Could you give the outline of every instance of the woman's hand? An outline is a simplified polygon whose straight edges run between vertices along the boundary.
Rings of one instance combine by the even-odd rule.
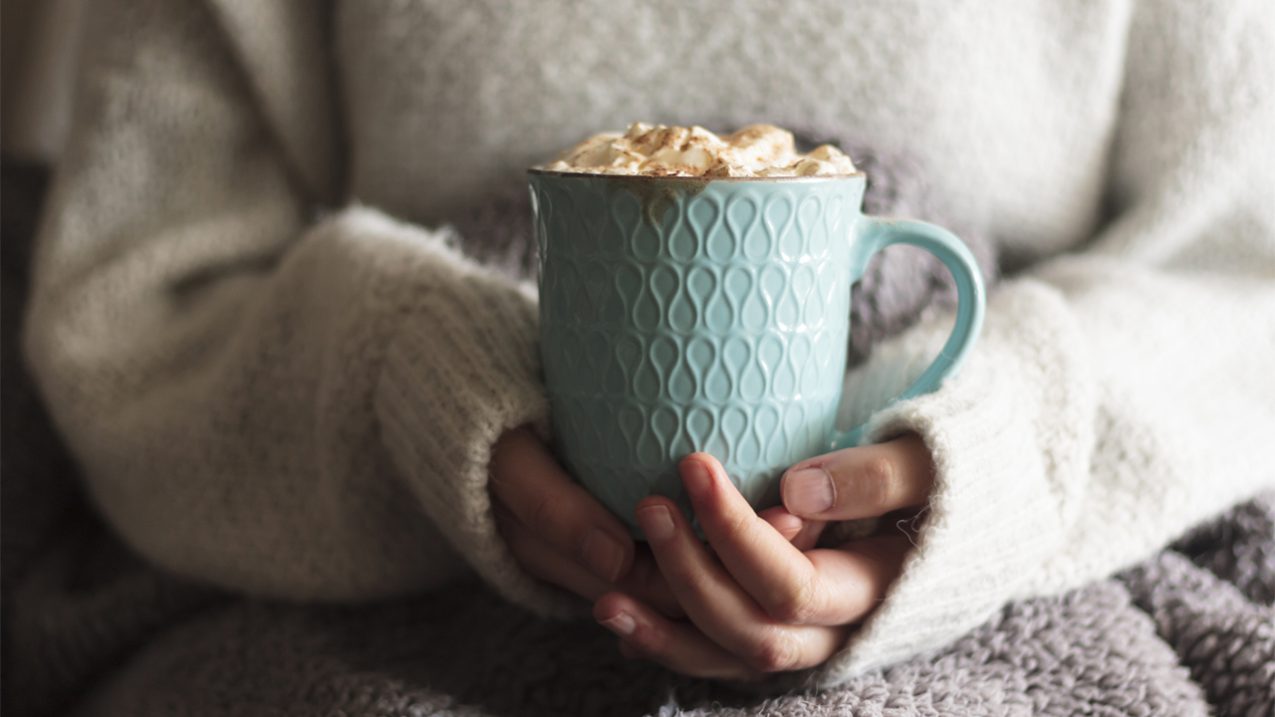
[[[827,660],[844,645],[851,628],[881,601],[890,583],[897,577],[911,543],[901,532],[849,541],[827,550],[813,547],[826,521],[868,517],[925,504],[934,479],[930,453],[918,436],[911,435],[881,444],[844,450],[798,463],[784,475],[781,485],[784,507],[756,513],[729,480],[719,462],[708,454],[694,454],[683,461],[679,469],[708,545],[696,538],[687,519],[667,497],[651,496],[638,505],[637,516],[667,586],[689,620],[671,620],[637,595],[621,589],[605,593],[594,605],[594,618],[621,637],[621,652],[653,659],[676,671],[695,676],[744,680],[757,679],[767,673],[813,667]]]
[[[627,528],[605,507],[567,475],[540,439],[529,429],[521,428],[504,433],[493,450],[489,488],[498,529],[518,562],[532,575],[572,592],[591,602],[614,589],[635,596],[670,618],[684,615],[645,546],[637,550]]]

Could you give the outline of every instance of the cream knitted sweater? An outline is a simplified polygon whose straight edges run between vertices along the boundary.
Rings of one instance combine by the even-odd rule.
[[[948,3],[744,0],[725,11],[681,2],[532,4],[459,0],[337,0],[330,17],[304,1],[150,0],[119,9],[97,2],[74,128],[42,232],[26,346],[32,368],[105,516],[132,547],[171,571],[249,593],[305,600],[363,600],[438,587],[472,569],[510,599],[544,615],[585,615],[584,607],[520,572],[492,524],[485,484],[491,444],[505,428],[545,418],[537,374],[534,290],[464,260],[432,225],[524,167],[592,131],[639,119],[731,126],[749,121],[850,126],[882,147],[904,147],[932,167],[931,182],[965,220],[985,222],[1016,273],[991,297],[984,336],[961,373],[937,392],[878,413],[873,431],[917,430],[932,449],[939,475],[919,543],[884,603],[813,679],[822,685],[948,642],[1013,598],[1062,590],[1133,563],[1194,523],[1275,482],[1267,450],[1275,425],[1275,15],[1267,2],[996,0],[963,11]],[[925,362],[947,332],[941,316],[884,345],[848,379],[846,420],[865,414]]]

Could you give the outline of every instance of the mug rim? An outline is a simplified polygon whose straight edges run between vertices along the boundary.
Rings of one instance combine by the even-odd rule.
[[[803,176],[752,176],[718,177],[667,175],[617,174],[552,170],[532,166],[526,170],[527,174],[540,176],[574,178],[596,178],[622,180],[628,182],[661,182],[695,184],[702,184],[714,182],[765,182],[808,183],[835,180],[862,179],[866,178],[866,173],[860,170],[848,174]]]

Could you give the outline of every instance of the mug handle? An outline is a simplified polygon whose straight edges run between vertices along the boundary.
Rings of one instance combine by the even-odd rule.
[[[972,254],[963,242],[947,230],[925,222],[864,215],[856,224],[851,283],[856,283],[864,276],[870,258],[885,247],[897,244],[913,245],[934,254],[950,271],[958,292],[958,305],[954,327],[942,349],[926,369],[902,392],[890,400],[886,405],[934,391],[945,377],[957,369],[980,332],[985,310],[985,296],[981,273]],[[855,446],[861,443],[867,428],[866,424],[835,434],[832,441],[832,450]]]

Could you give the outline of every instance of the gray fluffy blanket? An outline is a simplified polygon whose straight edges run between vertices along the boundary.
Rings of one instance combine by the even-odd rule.
[[[1194,531],[1170,548],[1122,574],[1061,596],[1017,602],[952,646],[855,679],[829,692],[760,695],[675,675],[653,665],[621,658],[611,635],[593,624],[546,623],[503,601],[477,582],[398,602],[343,608],[286,605],[246,599],[175,579],[141,563],[115,540],[79,495],[71,466],[17,362],[14,341],[27,259],[25,244],[41,177],[7,168],[4,187],[3,546],[4,707],[7,714],[234,715],[932,715],[1275,715],[1275,494],[1261,497]],[[856,299],[856,355],[946,292],[933,266],[902,254],[875,267]],[[907,185],[891,185],[888,173],[868,170],[878,181],[869,197],[869,209],[909,212]],[[504,247],[465,247],[515,271],[527,263],[524,239],[510,234]],[[493,235],[502,211],[460,219],[458,237]],[[905,296],[874,292],[874,286],[898,286],[915,282]],[[954,227],[966,238],[978,233]]]
[[[8,714],[54,712],[90,690],[80,714],[161,715],[727,715],[1241,715],[1269,717],[1275,708],[1275,495],[1238,508],[1131,571],[1061,596],[1017,603],[955,644],[820,694],[753,695],[682,677],[618,655],[613,637],[594,625],[540,622],[474,582],[413,600],[355,608],[305,608],[230,598],[159,575],[119,554],[97,527],[51,551],[6,599],[5,701]],[[87,574],[110,565],[105,581]]]

